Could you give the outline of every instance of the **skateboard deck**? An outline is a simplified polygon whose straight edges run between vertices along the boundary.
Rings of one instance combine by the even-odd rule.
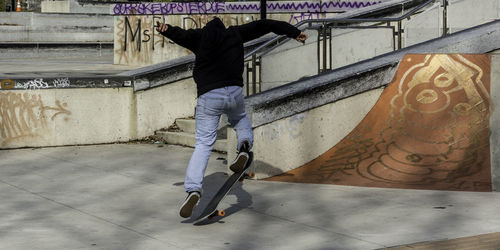
[[[217,210],[218,205],[225,197],[237,181],[241,181],[246,177],[253,178],[254,174],[253,172],[249,173],[246,173],[250,166],[253,160],[253,152],[249,152],[249,158],[245,166],[244,170],[239,173],[235,173],[230,176],[214,196],[208,204],[203,211],[194,221],[196,222],[201,220],[206,217],[210,219],[216,216],[221,216],[222,218],[225,214],[224,210]]]

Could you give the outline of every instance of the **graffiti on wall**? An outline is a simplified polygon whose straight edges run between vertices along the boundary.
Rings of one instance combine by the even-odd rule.
[[[0,89],[8,90],[9,89],[14,89],[35,90],[39,89],[60,88],[67,88],[71,86],[71,82],[67,76],[62,78],[56,78],[49,81],[45,80],[42,78],[38,78],[27,80],[21,80],[15,81],[11,79],[6,79],[0,80]]]
[[[60,117],[67,121],[72,112],[68,108],[67,103],[64,103],[59,100],[55,100],[55,105],[51,106],[45,104],[40,94],[33,94],[28,92],[18,93],[7,91],[9,92],[0,92],[0,137],[1,145],[4,146],[14,141],[29,138],[41,137],[51,131],[49,128],[49,122],[53,122]]]
[[[156,22],[168,23],[186,29],[201,28],[216,15],[227,26],[244,24],[259,19],[260,2],[170,2],[168,3],[124,3],[116,4],[111,7],[111,14],[115,15],[115,37],[114,64],[125,64],[148,65],[188,55],[190,51],[172,45],[171,41],[156,32]],[[372,1],[368,0],[352,1],[331,0],[323,2],[302,1],[278,2],[268,2],[267,11],[271,18],[286,21],[292,24],[311,19],[319,19],[327,17],[327,13],[341,12],[349,9],[360,8],[377,4],[383,1]]]
[[[116,4],[112,7],[111,14],[118,15],[162,15],[185,14],[189,15],[198,14],[229,14],[240,13],[253,14],[260,13],[260,2],[170,2],[168,3],[130,3]],[[308,13],[331,12],[342,12],[348,10],[361,8],[377,4],[383,1],[350,1],[333,0],[324,2],[302,1],[272,1],[267,3],[266,7],[268,13]]]
[[[173,42],[163,36],[156,31],[156,22],[168,23],[166,16],[155,15],[151,16],[130,16],[120,17],[116,19],[115,29],[116,35],[114,53],[115,57],[114,64],[149,64],[153,63],[154,55],[158,56],[162,59],[173,59],[182,56],[187,55],[192,52],[178,46],[173,46]],[[191,29],[200,28],[206,25],[213,17],[206,15],[192,15],[188,16],[179,16],[181,19],[179,26],[185,29]],[[226,26],[243,24],[253,21],[257,19],[257,15],[221,15],[219,17]],[[163,49],[168,49],[169,53],[164,53]]]
[[[137,17],[130,17],[118,18],[115,22],[115,34],[116,32],[114,51],[115,61],[114,59],[115,64],[127,64],[131,63],[140,64],[148,64],[152,63],[152,54],[155,46],[165,47],[166,39],[160,34],[156,32],[154,23],[158,20],[160,21],[164,21],[163,17],[155,16],[147,16],[143,17],[139,16]]]

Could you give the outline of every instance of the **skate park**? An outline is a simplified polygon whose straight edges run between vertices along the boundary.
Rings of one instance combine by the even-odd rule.
[[[484,5],[469,1],[401,1],[388,1],[318,19],[292,20],[304,27],[310,38],[305,45],[270,36],[247,45],[246,105],[254,130],[256,179],[238,184],[223,203],[228,216],[197,225],[178,217],[178,206],[184,197],[182,185],[186,165],[192,152],[192,118],[196,101],[196,91],[192,78],[193,56],[177,48],[167,61],[158,49],[143,57],[141,53],[153,50],[146,40],[147,15],[113,15],[115,7],[107,8],[108,13],[88,15],[93,19],[111,15],[103,30],[115,30],[108,41],[83,41],[3,42],[1,66],[2,121],[1,182],[5,190],[2,209],[9,215],[2,222],[2,248],[13,249],[294,249],[376,249],[420,246],[424,249],[469,249],[473,247],[498,248],[498,189],[496,104],[498,71],[498,2],[490,1]],[[206,173],[207,195],[227,178],[227,163],[235,157],[235,134],[223,125]],[[420,79],[426,72],[433,73],[436,85],[452,89],[453,95],[429,90],[416,93],[417,102],[405,106],[412,87],[428,84]],[[70,21],[69,14],[16,14],[31,15],[33,29],[50,29],[34,19],[52,15]],[[432,110],[444,102],[447,109],[436,108],[442,113],[417,112],[420,116],[411,116],[414,110]],[[121,26],[129,36],[126,44],[119,36]],[[127,44],[126,53],[116,53]],[[162,47],[163,40],[152,44]],[[10,30],[22,29],[11,24]]]

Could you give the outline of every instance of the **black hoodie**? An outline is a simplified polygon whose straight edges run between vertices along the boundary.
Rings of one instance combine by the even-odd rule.
[[[238,26],[230,26],[227,29],[219,18],[215,18],[206,24],[202,29],[191,29],[187,30],[174,26],[168,25],[168,30],[160,34],[162,34],[179,45],[191,50],[196,56],[193,74],[194,81],[197,85],[198,97],[211,90],[227,86],[243,86],[244,50],[243,43],[260,37],[270,32],[294,38],[298,37],[301,32],[297,28],[285,22],[272,20],[261,20]]]

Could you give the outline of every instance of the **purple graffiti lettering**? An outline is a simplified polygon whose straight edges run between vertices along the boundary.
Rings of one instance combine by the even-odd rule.
[[[190,14],[195,13],[199,13],[199,9],[198,5],[199,7],[198,3],[194,2],[190,2],[189,4],[188,2],[188,13]]]
[[[161,14],[161,4],[157,3],[153,3],[155,4],[152,4],[151,9],[151,14]]]
[[[377,2],[355,2],[357,1],[351,2],[334,2],[330,1],[332,2],[323,2],[321,5],[322,10],[329,9],[346,9],[361,8],[366,7],[377,4],[377,3],[381,3],[381,1]]]
[[[177,9],[178,13],[184,13],[184,5],[183,7],[184,3],[178,3],[177,5]]]
[[[247,13],[247,12],[252,13],[260,11],[260,4],[253,3],[245,4],[246,5],[240,4],[236,4],[228,3],[226,7],[227,10],[232,11],[238,12]]]
[[[116,15],[120,15],[125,13],[122,12],[122,6],[124,5],[120,4],[116,4],[113,9],[113,13]]]
[[[172,12],[172,8],[168,8],[171,6],[168,4],[162,4],[160,5],[161,7],[161,14],[173,14]]]
[[[217,13],[221,13],[225,12],[225,3],[220,2],[216,2],[216,8],[215,12]]]
[[[288,3],[270,3],[266,5],[267,7],[270,11],[274,10],[285,11],[295,11],[307,9],[308,11],[312,11],[314,12],[319,11],[320,4],[318,3],[310,3],[306,2],[302,3],[296,3],[290,2]]]
[[[138,13],[141,14],[146,14],[151,13],[150,4],[151,3],[146,3],[148,4],[141,4],[141,5],[138,9]]]
[[[212,14],[235,13],[258,13],[260,10],[260,4],[257,2],[241,2],[237,3],[233,2],[172,2],[168,3],[151,3],[129,4],[115,4],[112,11],[116,15],[129,15],[140,14],[144,15],[151,14],[161,14],[165,15],[172,14]],[[334,12],[350,9],[361,8],[377,4],[382,2],[381,0],[377,1],[354,1],[348,2],[344,1],[340,2],[335,0],[331,0],[326,2],[293,1],[283,2],[272,1],[267,4],[268,13],[292,12],[301,13]]]

